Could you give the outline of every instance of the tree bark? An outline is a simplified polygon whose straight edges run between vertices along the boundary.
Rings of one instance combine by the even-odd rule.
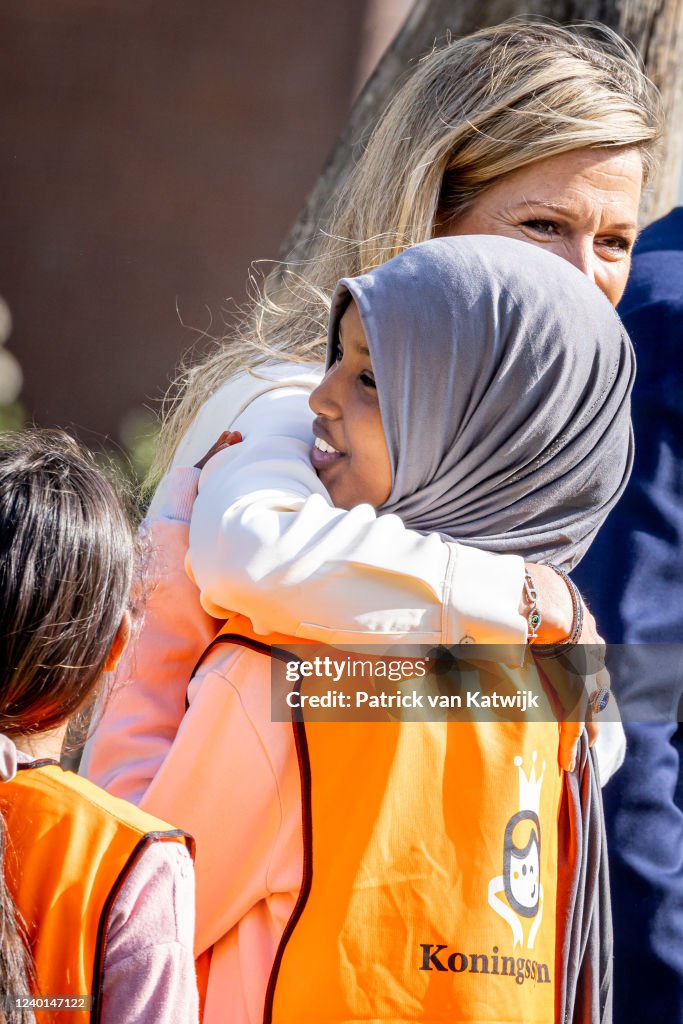
[[[281,258],[304,258],[311,255],[311,242],[329,210],[330,199],[335,196],[357,158],[359,150],[385,108],[390,97],[409,72],[412,63],[448,34],[460,36],[522,14],[542,16],[564,24],[589,20],[604,23],[632,42],[642,56],[647,72],[662,94],[668,127],[661,147],[660,164],[640,207],[643,226],[675,205],[683,152],[683,0],[487,0],[416,0],[405,21],[354,105],[349,120],[281,251]]]

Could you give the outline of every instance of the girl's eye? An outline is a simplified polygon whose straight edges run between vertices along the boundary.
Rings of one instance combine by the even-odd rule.
[[[335,363],[341,363],[343,359],[343,348],[340,341],[337,344],[334,360]]]
[[[550,237],[557,233],[558,229],[557,223],[549,220],[535,219],[524,221],[521,226],[525,227],[538,234],[546,237]]]
[[[373,374],[369,371],[365,371],[358,376],[364,386],[369,388],[376,389],[376,383]]]

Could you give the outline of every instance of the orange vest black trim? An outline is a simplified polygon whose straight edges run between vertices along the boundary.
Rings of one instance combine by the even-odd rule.
[[[558,840],[563,780],[558,764],[558,727],[550,712],[540,721],[319,721],[296,709],[291,715],[301,780],[304,861],[301,890],[279,944],[267,988],[263,1024],[409,1024],[551,1024],[557,1016],[557,936]],[[242,646],[278,659],[295,660],[286,648],[301,649],[302,640],[278,635],[256,638],[247,619],[233,616],[205,653],[224,643]],[[546,697],[533,664],[517,671],[494,666],[483,686],[503,688],[523,685]],[[300,691],[315,692],[316,683],[304,678]]]
[[[73,1024],[86,1021],[96,1024],[101,1020],[107,933],[112,907],[135,862],[152,842],[180,842],[193,854],[192,838],[132,805],[110,795],[74,773],[63,770],[56,761],[42,760],[19,766],[16,778],[0,785],[0,807],[7,823],[8,842],[5,865],[8,886],[25,925],[35,967],[36,996],[88,997],[85,1007],[65,1010],[51,1007],[34,1012],[38,1024]]]

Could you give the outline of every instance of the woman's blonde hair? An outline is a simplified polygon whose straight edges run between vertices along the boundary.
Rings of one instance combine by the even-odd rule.
[[[203,363],[182,372],[175,383],[174,403],[162,426],[156,461],[148,483],[153,484],[166,469],[183,434],[206,399],[232,375],[270,359],[322,361],[330,295],[339,277],[361,274],[448,226],[484,191],[507,174],[543,158],[586,147],[636,147],[642,152],[646,180],[653,167],[653,147],[661,132],[660,98],[634,50],[608,27],[591,24],[564,27],[551,23],[515,19],[441,46],[420,61],[389,104],[338,197],[328,221],[313,240],[308,260],[276,266],[231,333]]]

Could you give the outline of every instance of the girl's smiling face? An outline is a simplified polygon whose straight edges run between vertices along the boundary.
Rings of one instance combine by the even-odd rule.
[[[340,320],[336,359],[321,383],[311,394],[309,403],[316,416],[312,429],[316,439],[311,456],[312,463],[336,507],[348,509],[365,502],[378,509],[386,502],[392,490],[392,474],[390,458],[383,429],[372,363],[365,335],[356,305],[352,301]]]

